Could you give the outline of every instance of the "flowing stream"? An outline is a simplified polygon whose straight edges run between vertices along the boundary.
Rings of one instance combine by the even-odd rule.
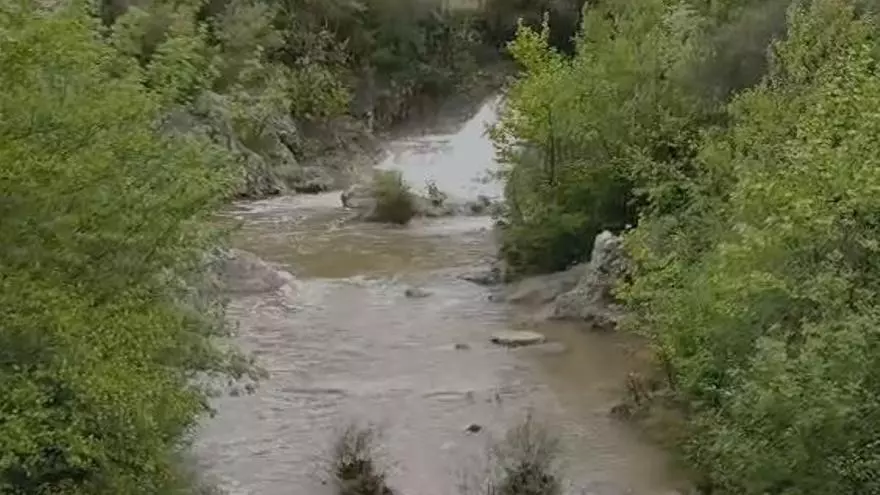
[[[231,303],[231,317],[238,321],[241,346],[257,355],[271,375],[254,394],[217,399],[218,416],[205,422],[195,447],[203,467],[233,494],[274,495],[319,495],[332,493],[324,470],[335,435],[351,420],[378,425],[392,488],[404,495],[454,495],[463,476],[476,474],[491,441],[531,412],[561,437],[565,477],[578,489],[572,493],[655,495],[673,493],[677,482],[667,456],[626,425],[608,417],[609,408],[621,397],[623,380],[634,365],[634,346],[625,336],[593,333],[561,323],[536,323],[521,309],[489,300],[490,289],[459,279],[459,274],[492,255],[494,248],[488,216],[417,220],[405,228],[359,223],[344,223],[338,192],[324,195],[284,197],[238,205],[233,214],[243,223],[235,244],[294,274],[293,281],[271,292],[235,296]],[[421,188],[429,178],[452,197],[498,196],[500,184],[478,180],[493,163],[493,150],[483,128],[496,117],[498,99],[492,99],[455,134],[425,136],[392,142],[382,168],[399,168],[414,187]],[[545,333],[552,344],[509,350],[488,343],[492,331],[525,328]],[[406,298],[405,289],[416,285],[431,293],[427,298]],[[471,422],[485,427],[475,435],[464,431]]]

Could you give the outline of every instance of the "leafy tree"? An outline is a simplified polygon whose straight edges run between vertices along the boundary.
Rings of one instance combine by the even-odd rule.
[[[216,347],[215,339],[226,334],[217,300],[203,289],[204,253],[218,238],[205,222],[232,187],[230,164],[219,150],[199,140],[157,134],[156,130],[164,95],[180,89],[176,81],[159,78],[155,83],[169,82],[173,87],[158,86],[145,90],[143,72],[102,41],[95,21],[76,5],[41,12],[33,4],[13,2],[0,5],[0,116],[0,198],[0,245],[0,314],[0,386],[5,394],[0,406],[0,491],[13,494],[116,493],[161,493],[175,482],[174,451],[182,445],[198,417],[206,410],[206,394],[195,379],[216,373],[238,375],[251,369],[239,354]]]
[[[681,180],[688,175],[686,158],[692,155],[699,123],[712,115],[699,96],[687,91],[681,81],[692,63],[705,55],[700,42],[704,23],[693,9],[659,0],[633,7],[619,3],[603,3],[586,10],[575,57],[568,59],[551,48],[547,22],[540,33],[522,25],[509,50],[525,71],[512,88],[503,120],[495,132],[496,141],[508,166],[503,173],[508,177],[507,199],[509,204],[504,252],[513,267],[523,272],[561,269],[588,256],[593,237],[603,229],[619,230],[635,220],[637,201],[646,198],[655,208],[674,209],[682,200]]]
[[[503,253],[519,271],[552,270],[583,258],[597,229],[637,223],[626,242],[635,266],[622,294],[631,312],[627,327],[650,336],[669,387],[688,424],[684,453],[705,477],[706,490],[734,495],[880,493],[877,419],[880,415],[878,368],[876,237],[877,181],[878,33],[873,2],[813,0],[798,3],[654,1],[637,3],[603,2],[586,6],[575,55],[569,58],[552,50],[546,24],[541,32],[521,27],[510,51],[525,71],[512,88],[506,113],[494,136],[506,162],[507,198]]]
[[[878,182],[875,139],[880,125],[880,88],[877,76],[877,25],[844,0],[813,0],[792,9],[786,40],[774,45],[771,73],[760,86],[741,95],[731,106],[732,127],[706,140],[700,155],[705,197],[694,202],[708,208],[686,210],[689,218],[647,217],[629,241],[639,269],[627,294],[636,328],[652,336],[669,367],[672,387],[688,402],[692,431],[684,452],[706,475],[710,486],[720,493],[755,494],[798,494],[880,493],[880,458],[877,453],[879,415],[877,305],[876,220]]]

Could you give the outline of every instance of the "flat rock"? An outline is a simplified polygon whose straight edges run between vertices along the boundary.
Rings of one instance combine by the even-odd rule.
[[[530,331],[503,331],[492,334],[491,342],[498,345],[509,347],[516,347],[540,344],[546,343],[546,337],[542,334]]]
[[[272,292],[295,280],[293,275],[247,251],[232,249],[223,256],[222,274],[227,290],[233,293],[243,294],[266,292]]]
[[[558,297],[575,288],[586,269],[586,265],[580,264],[562,272],[535,276],[526,278],[507,285],[498,295],[498,300],[506,301],[511,303],[527,305],[540,305],[552,302]]]

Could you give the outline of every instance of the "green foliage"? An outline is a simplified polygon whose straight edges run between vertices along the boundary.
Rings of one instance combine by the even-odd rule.
[[[193,381],[204,374],[239,374],[247,370],[240,356],[215,348],[214,339],[225,335],[219,304],[202,281],[205,249],[216,243],[216,233],[204,227],[215,206],[227,196],[232,185],[229,163],[217,149],[202,141],[157,135],[155,129],[167,87],[144,90],[141,70],[125,62],[97,36],[98,25],[74,6],[47,13],[5,4],[0,9],[0,115],[0,146],[2,239],[0,289],[0,385],[5,395],[0,407],[0,491],[13,494],[160,493],[175,483],[174,453],[206,407],[206,395]]]
[[[146,80],[147,86],[159,92],[168,104],[189,102],[211,86],[218,75],[213,51],[208,44],[206,29],[191,22],[187,14],[178,13],[168,30],[165,38],[155,49],[146,68]]]
[[[404,181],[401,172],[394,170],[376,172],[373,183],[373,196],[376,204],[372,216],[373,220],[403,225],[408,223],[416,214],[416,200],[408,184]]]
[[[707,118],[709,110],[679,82],[690,66],[704,54],[699,39],[703,24],[692,9],[660,0],[655,0],[633,8],[621,3],[603,3],[584,12],[584,28],[574,58],[570,60],[551,48],[547,22],[539,32],[522,25],[509,50],[525,71],[510,91],[508,104],[494,137],[506,163],[508,215],[505,253],[532,252],[526,256],[507,256],[513,268],[523,272],[559,269],[585,258],[593,237],[603,229],[618,230],[635,220],[637,198],[649,199],[658,208],[674,208],[681,200],[680,180],[688,173],[677,161],[694,153],[695,123]]]
[[[351,5],[339,15],[339,28],[335,34],[338,39],[347,40],[352,66],[364,79],[371,97],[374,114],[379,124],[390,124],[406,117],[411,107],[426,98],[436,98],[452,93],[477,70],[475,55],[480,41],[469,13],[442,8],[439,2],[413,2],[409,0],[371,0]]]
[[[567,53],[574,52],[574,42],[580,23],[581,10],[584,3],[576,0],[482,0],[480,17],[481,31],[489,43],[502,46],[515,36],[520,24],[533,28],[539,28],[546,17],[552,29],[548,33],[548,41],[555,47]]]
[[[521,270],[550,270],[584,256],[596,228],[618,227],[622,221],[639,224],[625,239],[634,264],[630,279],[620,293],[631,312],[626,327],[651,337],[671,397],[688,423],[683,453],[702,475],[707,492],[739,495],[880,493],[878,442],[880,435],[880,335],[877,331],[879,275],[877,262],[878,136],[880,105],[878,26],[871,1],[817,0],[794,3],[783,17],[788,2],[699,2],[658,0],[638,3],[604,2],[587,7],[575,55],[568,59],[551,49],[547,32],[522,28],[510,50],[525,70],[511,91],[509,106],[494,136],[507,162],[505,257]]]
[[[247,172],[241,194],[259,195],[281,190],[308,175],[302,172],[301,162],[318,158],[325,150],[339,146],[339,134],[365,133],[400,122],[416,110],[425,112],[438,100],[478,81],[480,73],[477,61],[493,50],[485,45],[476,18],[490,14],[465,5],[451,10],[438,2],[414,2],[407,0],[386,0],[314,2],[310,0],[153,0],[146,2],[123,0],[100,0],[99,5],[111,45],[142,68],[146,85],[161,94],[163,103],[176,117],[175,132],[194,131],[208,135],[239,158]],[[365,125],[351,125],[354,118]],[[204,109],[208,100],[212,111]]]
[[[628,241],[638,269],[625,295],[633,312],[632,327],[651,336],[669,367],[671,387],[690,404],[691,441],[684,447],[687,455],[706,475],[709,484],[719,493],[756,494],[798,494],[880,493],[880,459],[876,454],[880,408],[877,318],[877,224],[873,218],[880,181],[877,170],[880,93],[877,70],[877,27],[872,18],[858,16],[847,1],[814,0],[792,10],[786,41],[774,45],[772,71],[761,86],[740,95],[730,107],[731,127],[706,139],[697,162],[703,172],[700,197],[678,215],[647,217]]]

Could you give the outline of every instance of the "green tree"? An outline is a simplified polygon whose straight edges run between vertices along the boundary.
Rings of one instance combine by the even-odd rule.
[[[632,6],[616,2],[602,3],[586,9],[575,56],[569,59],[555,51],[549,43],[549,26],[545,23],[540,33],[522,24],[509,50],[525,71],[510,90],[508,104],[494,136],[506,162],[508,215],[503,250],[513,268],[524,272],[557,270],[588,257],[593,237],[603,229],[619,230],[635,220],[638,205],[647,202],[655,208],[674,209],[682,202],[682,180],[688,176],[687,159],[693,154],[700,123],[711,115],[711,109],[681,82],[693,63],[706,55],[701,43],[705,23],[695,10],[684,4],[658,0]]]
[[[844,0],[812,0],[792,9],[786,39],[774,45],[770,74],[760,86],[741,95],[730,107],[731,128],[707,139],[700,153],[702,197],[676,216],[647,216],[628,241],[638,267],[627,293],[634,328],[651,335],[667,365],[671,386],[687,404],[691,436],[684,450],[717,493],[756,494],[801,494],[880,493],[880,458],[877,454],[880,419],[880,335],[877,331],[878,304],[877,225],[875,214],[880,183],[876,137],[880,129],[877,24]]]
[[[238,375],[251,369],[239,354],[216,347],[215,339],[226,334],[217,300],[201,288],[206,249],[216,244],[218,234],[207,226],[208,218],[233,187],[230,163],[222,152],[202,141],[156,133],[166,87],[143,88],[144,73],[102,41],[96,21],[76,5],[41,12],[30,2],[13,2],[0,5],[0,140],[0,274],[0,390],[0,492],[36,494],[92,493],[160,494],[175,481],[174,455],[206,407],[206,394],[197,379],[216,374]]]

